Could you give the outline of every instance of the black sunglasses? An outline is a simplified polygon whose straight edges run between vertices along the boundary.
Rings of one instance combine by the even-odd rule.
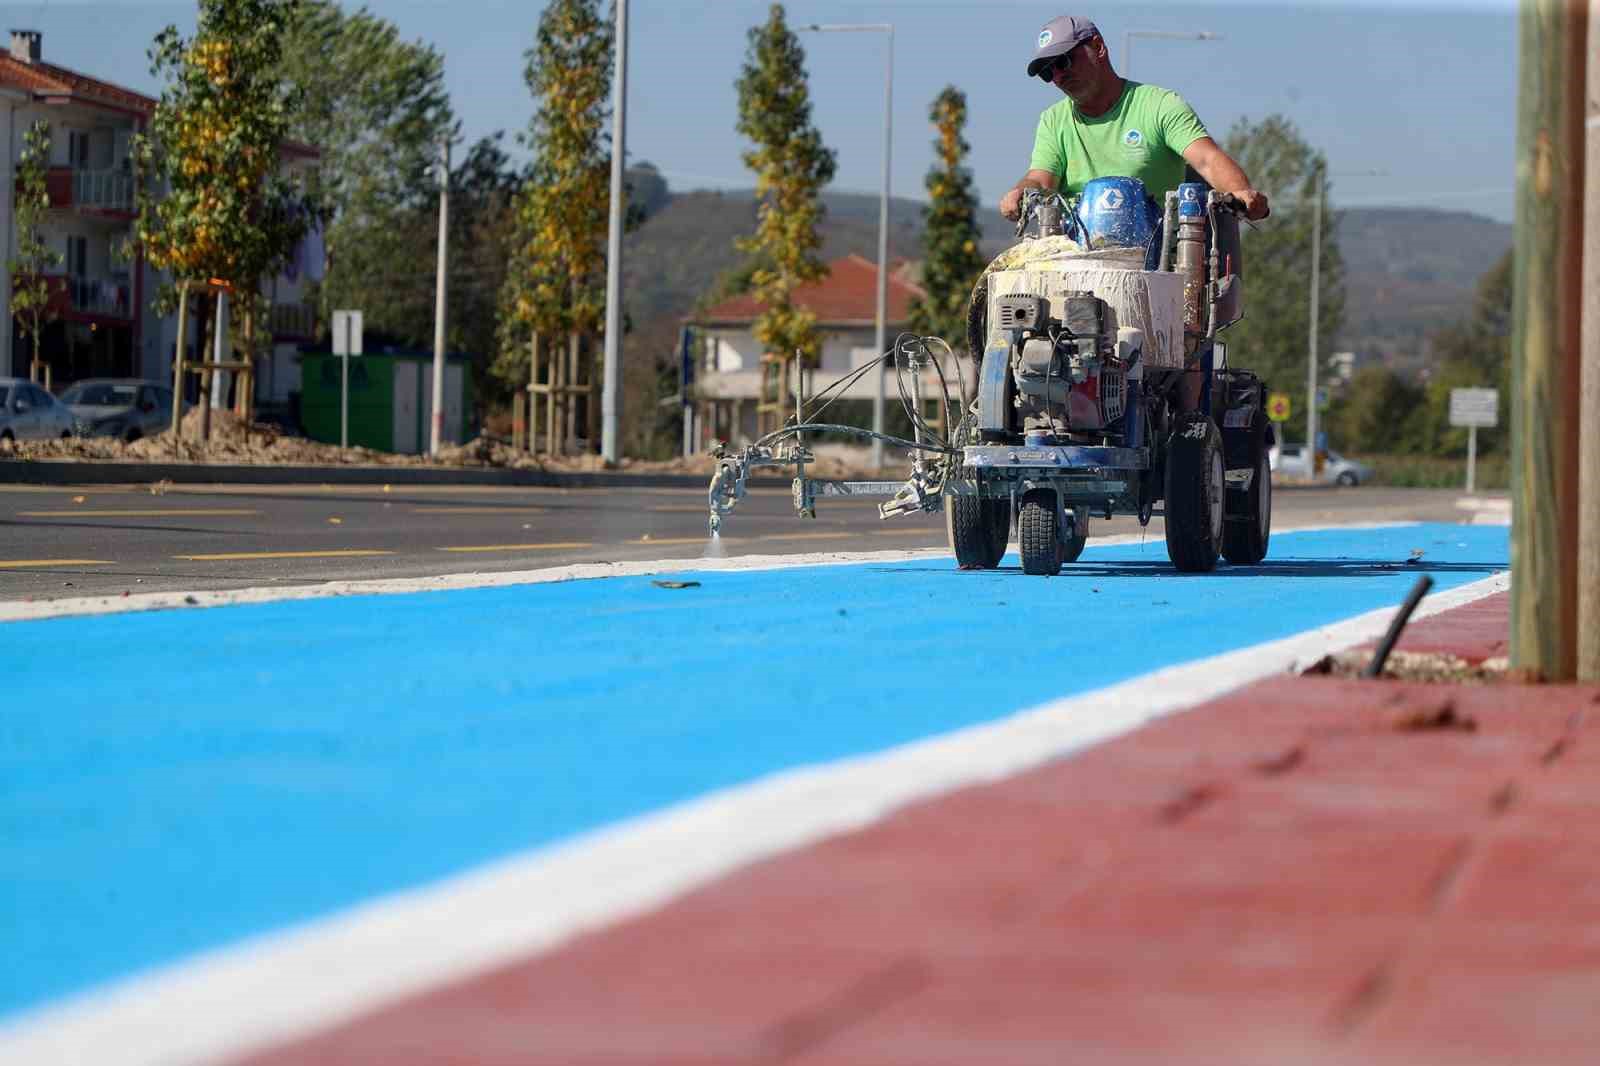
[[[1038,77],[1048,83],[1052,82],[1058,72],[1064,74],[1069,70],[1072,64],[1070,51],[1057,57],[1048,65],[1039,71]]]

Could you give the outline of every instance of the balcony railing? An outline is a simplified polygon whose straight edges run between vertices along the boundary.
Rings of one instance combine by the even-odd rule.
[[[107,170],[72,170],[72,205],[92,209],[130,212],[134,211],[134,181],[132,175],[119,169]]]
[[[276,339],[283,340],[294,338],[311,339],[315,338],[315,309],[313,305],[301,302],[287,302],[275,304],[271,307],[269,317],[269,328]]]
[[[132,318],[132,290],[126,278],[91,278],[74,275],[44,275],[50,290],[49,307],[56,313],[127,319]]]

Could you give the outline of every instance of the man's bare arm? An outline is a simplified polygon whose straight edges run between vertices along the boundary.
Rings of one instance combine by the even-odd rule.
[[[1019,217],[1024,190],[1032,188],[1050,191],[1057,189],[1058,182],[1055,174],[1045,170],[1030,169],[1000,200],[1000,211],[1005,218],[1015,220]]]
[[[1253,220],[1265,219],[1270,213],[1267,195],[1252,187],[1249,178],[1238,164],[1211,137],[1202,137],[1192,143],[1182,154],[1186,161],[1216,190],[1235,194],[1243,204],[1247,217]]]

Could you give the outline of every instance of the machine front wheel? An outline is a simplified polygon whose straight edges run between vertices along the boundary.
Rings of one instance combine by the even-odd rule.
[[[1202,411],[1189,411],[1174,418],[1166,455],[1164,522],[1169,559],[1181,572],[1208,572],[1214,569],[1223,545],[1225,479],[1221,435],[1214,422]]]
[[[1033,489],[1024,495],[1018,512],[1019,546],[1024,573],[1036,576],[1053,576],[1059,574],[1062,561],[1062,548],[1059,536],[1058,514],[1054,494],[1047,489]]]
[[[1010,532],[1011,502],[1009,498],[982,497],[973,495],[952,495],[947,497],[945,506],[947,533],[950,546],[961,569],[995,569],[1004,556]]]

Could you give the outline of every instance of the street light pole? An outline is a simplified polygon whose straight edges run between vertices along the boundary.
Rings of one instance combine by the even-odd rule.
[[[1314,481],[1317,475],[1317,416],[1318,358],[1320,295],[1320,255],[1323,194],[1326,168],[1320,165],[1316,167],[1313,200],[1313,231],[1311,268],[1307,413],[1307,452],[1308,472]]]
[[[1124,48],[1122,60],[1122,74],[1124,78],[1131,77],[1131,48],[1133,38],[1203,41],[1223,40],[1222,35],[1207,31],[1181,32],[1132,30],[1124,32]]]
[[[444,435],[444,394],[447,299],[448,239],[448,200],[450,173],[450,145],[447,137],[441,147],[441,159],[438,172],[440,185],[436,274],[436,294],[432,396],[432,412],[429,449],[430,456],[440,453]]]
[[[888,274],[888,227],[891,167],[892,119],[893,25],[886,24],[812,24],[801,28],[815,32],[885,32],[887,37],[884,95],[884,142],[878,235],[875,322],[875,358],[882,356],[886,349],[887,280]],[[876,434],[883,434],[885,429],[885,368],[880,364],[877,371],[875,392],[873,398],[873,429]],[[873,468],[881,468],[883,464],[883,441],[880,436],[873,438],[871,455]]]
[[[613,128],[610,189],[605,331],[604,338],[604,375],[602,405],[602,458],[609,465],[619,460],[619,443],[622,313],[620,288],[621,284],[623,213],[623,182],[625,159],[626,77],[627,53],[627,0],[617,0],[615,30],[616,43],[613,94]]]

